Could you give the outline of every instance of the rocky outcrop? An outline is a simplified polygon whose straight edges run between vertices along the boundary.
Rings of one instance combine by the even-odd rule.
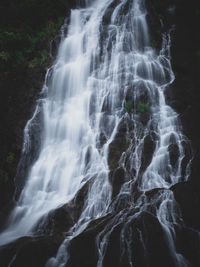
[[[0,248],[0,258],[1,266],[3,267],[12,266],[10,267],[28,266],[33,267],[37,266],[40,267],[44,267],[47,260],[51,257],[55,256],[58,248],[65,236],[59,235],[53,235],[55,236],[41,237],[24,237],[10,244],[4,246]]]
[[[59,247],[66,237],[68,233],[70,228],[77,222],[80,216],[88,190],[91,181],[87,181],[83,186],[78,192],[74,198],[71,202],[49,212],[49,214],[44,216],[44,218],[41,218],[33,230],[35,235],[32,237],[24,237],[17,240],[9,244],[0,247],[0,259],[1,267],[6,267],[12,262],[10,266],[14,267],[25,266],[39,266],[44,267],[47,260],[51,257],[55,256],[57,251]],[[89,227],[90,228],[96,227],[97,222],[93,221]],[[101,221],[99,219],[98,223]]]
[[[35,231],[36,235],[44,236],[53,235],[61,233],[67,233],[72,226],[77,222],[80,216],[85,202],[84,202],[87,196],[88,190],[92,180],[89,180],[89,181],[85,183],[72,200],[67,204],[61,206],[56,209],[49,212],[49,214],[42,217],[35,227],[34,233]]]

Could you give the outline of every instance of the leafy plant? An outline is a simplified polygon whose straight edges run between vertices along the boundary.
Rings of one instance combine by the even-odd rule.
[[[141,102],[139,102],[138,101],[137,106],[138,111],[143,112],[144,112],[149,110],[149,105]]]
[[[46,61],[48,57],[48,54],[46,50],[42,50],[42,52],[41,50],[38,57],[35,57],[28,62],[28,67],[30,68],[34,68],[39,65],[44,66]]]
[[[132,101],[128,101],[127,103],[126,101],[124,106],[127,112],[130,112],[133,107],[133,105]]]
[[[40,53],[41,56],[40,61],[41,66],[42,65],[46,62],[48,55],[47,51],[46,50],[42,50]]]
[[[21,25],[17,27],[14,25],[8,26],[6,25],[0,29],[0,61],[5,64],[0,64],[0,73],[5,74],[10,72],[14,69],[23,67],[36,68],[37,66],[41,66],[45,67],[47,60],[48,56],[48,52],[43,48],[47,47],[46,42],[49,42],[55,35],[58,31],[63,22],[64,18],[63,16],[56,16],[56,17],[49,13],[49,16],[43,20],[43,16],[41,23],[37,24],[37,26],[28,23],[27,25]]]
[[[7,163],[9,163],[9,164],[13,163],[14,159],[15,158],[14,153],[10,152],[7,157]]]
[[[35,68],[39,63],[39,59],[35,57],[36,58],[33,58],[30,62],[29,60],[28,67],[31,68]]]
[[[7,62],[9,58],[9,53],[4,51],[1,51],[0,53],[0,57],[3,61]]]

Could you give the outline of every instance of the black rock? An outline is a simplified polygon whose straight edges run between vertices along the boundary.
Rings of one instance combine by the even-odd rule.
[[[121,187],[125,181],[125,172],[123,168],[121,167],[115,170],[115,171],[110,173],[110,181],[112,186],[113,194],[112,192],[112,197],[115,197],[119,192],[121,188]]]
[[[65,237],[61,235],[57,235],[49,237],[25,237],[21,238],[14,242],[4,246],[0,247],[0,259],[1,267],[5,267],[9,266],[14,267],[28,266],[33,267],[37,266],[40,267],[44,267],[47,260],[51,257],[55,256],[58,248],[62,242]]]

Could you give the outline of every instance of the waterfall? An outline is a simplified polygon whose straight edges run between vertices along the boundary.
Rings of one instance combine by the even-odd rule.
[[[81,8],[72,10],[67,35],[62,38],[55,63],[48,71],[43,91],[43,97],[39,102],[35,114],[40,111],[42,119],[41,141],[38,156],[30,168],[27,179],[16,206],[10,215],[6,229],[0,235],[0,245],[6,244],[20,237],[34,235],[35,228],[40,219],[53,210],[73,200],[77,193],[84,185],[89,184],[89,190],[85,196],[84,205],[79,219],[70,230],[67,237],[59,249],[56,257],[50,259],[45,266],[67,266],[70,256],[68,249],[72,240],[85,230],[92,221],[111,215],[105,227],[96,235],[96,244],[98,252],[97,267],[102,267],[110,238],[115,229],[120,226],[121,257],[126,256],[130,267],[134,265],[134,258],[132,226],[143,214],[151,214],[156,218],[164,233],[168,248],[172,256],[174,266],[188,266],[187,260],[176,249],[176,226],[182,227],[181,215],[170,188],[175,184],[188,179],[190,172],[190,161],[184,164],[188,142],[183,134],[177,113],[165,101],[165,90],[175,81],[170,61],[170,34],[163,35],[163,44],[160,52],[151,46],[146,16],[145,0],[96,0],[83,3],[79,1]],[[34,118],[27,123],[24,150],[28,149],[29,128]],[[139,230],[144,256],[147,249],[144,240],[143,228]],[[125,203],[126,208],[121,208],[121,202]],[[121,182],[116,185],[118,176]],[[145,259],[148,263],[148,254]]]

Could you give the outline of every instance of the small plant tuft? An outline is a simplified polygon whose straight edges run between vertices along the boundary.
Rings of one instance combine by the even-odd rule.
[[[14,153],[10,152],[7,157],[7,163],[12,164],[13,163],[15,158]]]
[[[1,51],[0,53],[0,57],[3,61],[7,62],[9,59],[9,53],[4,51]]]
[[[146,113],[149,109],[149,105],[141,102],[139,102],[138,101],[137,106],[138,111],[144,113],[146,110]]]
[[[124,106],[127,112],[130,112],[132,110],[133,106],[133,102],[132,101],[128,101],[127,103],[126,101]]]

